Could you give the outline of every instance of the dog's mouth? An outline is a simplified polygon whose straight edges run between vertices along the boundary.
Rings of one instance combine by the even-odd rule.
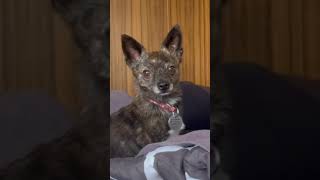
[[[165,96],[171,94],[171,92],[166,92],[165,93],[161,93],[158,95],[162,96]]]

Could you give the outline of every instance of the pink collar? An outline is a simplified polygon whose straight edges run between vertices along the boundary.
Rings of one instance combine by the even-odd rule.
[[[172,112],[176,112],[177,110],[177,108],[167,103],[161,103],[151,99],[149,99],[149,103],[150,102],[154,104],[167,111]]]

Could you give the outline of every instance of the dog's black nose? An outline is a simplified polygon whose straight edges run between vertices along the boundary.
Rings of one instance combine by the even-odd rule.
[[[165,91],[169,89],[169,83],[165,82],[160,82],[159,84],[158,82],[158,87],[161,91]]]

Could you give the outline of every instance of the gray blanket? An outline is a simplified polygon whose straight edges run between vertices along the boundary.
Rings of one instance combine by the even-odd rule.
[[[173,137],[164,142],[151,144],[142,149],[140,153],[136,157],[124,158],[115,158],[110,160],[110,179],[123,180],[137,179],[142,180],[206,180],[210,179],[209,175],[210,169],[210,130],[199,130],[184,135]]]

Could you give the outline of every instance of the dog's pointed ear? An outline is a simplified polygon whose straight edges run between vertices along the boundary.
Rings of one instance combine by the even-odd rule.
[[[169,52],[170,54],[175,56],[180,59],[181,58],[183,53],[182,42],[182,33],[179,25],[175,25],[170,31],[165,39],[162,44],[161,50],[164,51]]]
[[[145,51],[144,47],[137,41],[133,38],[127,35],[123,34],[121,37],[122,43],[122,49],[126,59],[126,63],[130,66],[135,62],[139,61],[141,58],[141,57]]]

